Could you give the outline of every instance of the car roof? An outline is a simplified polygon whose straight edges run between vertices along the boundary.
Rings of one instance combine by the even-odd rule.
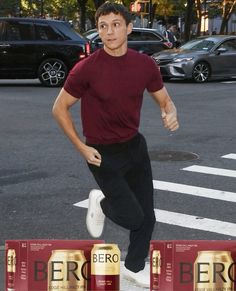
[[[212,39],[218,41],[226,39],[233,38],[235,39],[236,37],[235,35],[209,35],[205,36],[201,36],[195,39]]]

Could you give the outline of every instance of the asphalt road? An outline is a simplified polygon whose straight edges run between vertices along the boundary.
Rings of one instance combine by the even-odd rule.
[[[236,83],[219,82],[211,82],[204,84],[196,84],[180,81],[166,82],[166,86],[178,109],[180,125],[180,129],[173,134],[163,129],[158,108],[149,96],[145,93],[140,131],[144,134],[147,140],[152,159],[153,177],[155,184],[155,204],[157,221],[152,239],[236,239],[236,162],[235,158],[236,150],[236,106],[235,93]],[[57,239],[89,239],[85,224],[86,209],[73,205],[87,199],[90,190],[97,187],[83,159],[63,135],[51,115],[51,108],[59,89],[43,88],[35,81],[0,81],[0,253],[6,239],[34,239],[38,238]],[[117,242],[124,256],[128,241],[128,232],[108,221],[103,237],[108,242]],[[159,161],[172,156],[166,154],[166,151],[177,152],[177,157],[180,157],[181,152],[194,153],[199,157],[195,160],[173,161],[169,160]],[[75,105],[72,112],[79,130],[81,132],[79,117],[79,105]],[[3,273],[0,265],[0,289],[2,291]],[[81,206],[87,205],[84,201]],[[234,155],[223,157],[230,154]]]

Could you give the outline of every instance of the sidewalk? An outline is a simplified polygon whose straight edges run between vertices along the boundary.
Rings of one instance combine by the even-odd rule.
[[[128,290],[137,291],[150,290],[148,289],[147,289],[135,286],[134,283],[131,282],[127,280],[122,277],[122,271],[124,264],[124,262],[121,262],[121,277],[120,284],[121,282],[120,291],[126,291]],[[5,270],[4,269],[4,247],[2,246],[0,246],[0,291],[4,291],[5,289],[4,290],[5,283],[4,285],[5,280],[4,275]],[[29,289],[28,291],[30,291]]]

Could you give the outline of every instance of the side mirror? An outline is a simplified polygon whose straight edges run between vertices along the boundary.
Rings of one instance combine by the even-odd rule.
[[[220,48],[216,50],[216,54],[219,55],[226,52],[227,50],[228,49],[221,47],[223,48]]]

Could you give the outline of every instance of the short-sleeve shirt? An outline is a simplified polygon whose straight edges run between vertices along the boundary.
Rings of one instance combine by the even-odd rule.
[[[75,98],[81,99],[81,116],[83,129],[83,133],[88,143],[95,144],[110,144],[124,142],[132,138],[137,134],[140,122],[140,115],[144,90],[146,89],[150,92],[154,92],[162,89],[163,85],[162,79],[159,68],[151,57],[137,52],[129,48],[126,54],[118,57],[112,56],[106,53],[103,48],[96,51],[87,58],[77,63],[71,71],[64,85],[64,89]]]

